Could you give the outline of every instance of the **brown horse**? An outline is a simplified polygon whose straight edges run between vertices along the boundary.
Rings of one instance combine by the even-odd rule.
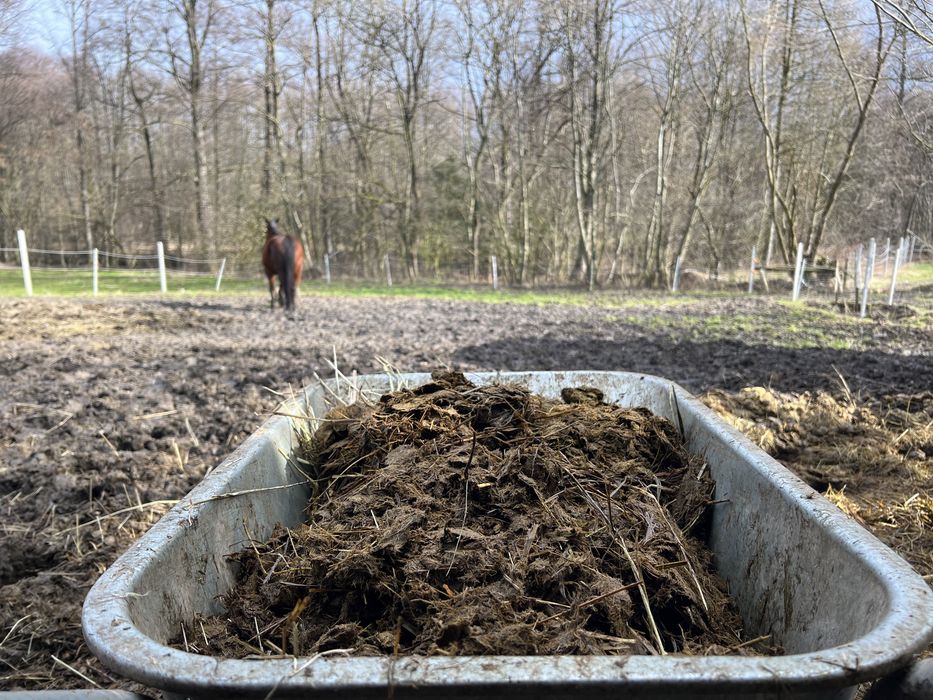
[[[303,248],[299,240],[280,231],[276,220],[266,220],[266,240],[262,255],[262,261],[269,284],[271,309],[274,309],[277,296],[280,304],[288,311],[294,309],[296,293],[301,281],[304,253]],[[278,277],[278,291],[277,295],[274,280]]]

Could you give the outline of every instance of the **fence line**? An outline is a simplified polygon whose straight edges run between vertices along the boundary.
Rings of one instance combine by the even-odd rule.
[[[844,250],[838,258],[830,264],[817,264],[807,260],[802,251],[802,245],[798,244],[792,265],[769,265],[766,261],[763,265],[757,256],[757,246],[753,245],[748,275],[748,294],[754,293],[754,272],[759,271],[767,293],[768,289],[767,271],[794,274],[790,289],[791,299],[795,301],[799,299],[804,289],[809,289],[814,279],[832,279],[832,292],[834,303],[845,302],[849,279],[853,282],[854,302],[862,316],[866,316],[871,295],[881,293],[870,288],[879,271],[886,278],[890,272],[890,281],[886,298],[888,307],[895,304],[899,274],[905,265],[913,261],[912,255],[918,250],[920,255],[933,257],[933,246],[923,241],[914,234],[909,234],[894,241],[888,238],[882,246],[872,238],[867,247],[862,243]],[[826,294],[825,284],[822,291],[815,289],[816,293]],[[850,259],[853,263],[850,273]],[[889,257],[894,266],[889,265]]]
[[[791,299],[798,300],[805,292],[807,297],[831,294],[835,302],[847,299],[849,279],[853,281],[854,303],[865,314],[872,294],[880,292],[869,288],[872,277],[886,266],[889,270],[888,256],[894,264],[887,293],[887,303],[892,306],[897,298],[902,269],[917,256],[933,256],[933,246],[911,233],[903,237],[876,245],[874,261],[866,261],[863,243],[845,250],[835,262],[829,264],[807,260],[799,246],[791,265],[769,264],[767,252],[764,261],[759,259],[758,246],[752,246],[750,263],[747,269],[748,294],[754,293],[756,271],[760,273],[765,293],[771,294],[767,272],[780,272],[789,276]],[[339,251],[324,255],[306,266],[307,277],[318,277],[329,285],[336,279],[373,282],[381,277],[384,285],[393,286],[401,276],[404,280],[492,287],[494,291],[518,276],[519,261],[507,257],[503,260],[494,253],[486,257],[480,270],[469,260],[442,264],[440,257],[432,259],[416,256],[412,259],[384,252],[366,262]],[[31,293],[31,263],[34,268],[91,273],[91,292],[97,295],[99,275],[111,260],[130,261],[128,265],[118,265],[109,270],[149,270],[159,275],[159,289],[168,292],[168,277],[216,276],[215,289],[219,291],[225,273],[230,274],[225,258],[190,258],[165,254],[164,247],[158,242],[155,253],[126,253],[101,250],[59,250],[20,248],[0,248],[0,253],[19,253],[27,294]],[[563,285],[571,269],[568,262],[559,266],[530,261],[524,268],[525,282],[532,286]],[[671,289],[675,293],[681,289],[682,276],[695,286],[704,271],[688,267],[688,261],[678,257],[672,270]],[[726,271],[723,283],[738,287],[742,282],[743,270]],[[630,270],[616,273],[616,280],[635,279],[637,272]],[[720,279],[718,265],[714,275],[712,268],[704,270],[709,284]],[[183,266],[202,266],[204,271],[187,269]],[[786,286],[778,285],[775,289],[781,294]],[[773,236],[769,236],[768,248],[773,247]],[[41,261],[29,260],[30,256],[39,256]],[[236,276],[238,271],[235,265],[232,272]]]
[[[163,242],[156,242],[156,254],[131,254],[103,251],[97,248],[86,250],[53,250],[28,247],[25,231],[17,230],[18,248],[0,248],[1,253],[18,253],[26,296],[33,296],[32,269],[29,254],[41,256],[55,256],[61,258],[63,264],[66,257],[88,256],[87,265],[77,266],[66,265],[42,266],[35,269],[52,269],[58,271],[91,272],[91,293],[95,296],[99,293],[100,259],[101,255],[107,260],[113,259],[138,261],[156,261],[159,274],[160,289],[163,294],[168,292],[167,279],[166,260],[177,264],[211,265],[220,266],[216,278],[215,290],[219,291],[227,258],[207,259],[199,259],[165,255]],[[191,276],[204,276],[204,273],[173,268],[172,275]],[[128,271],[132,268],[117,268]],[[215,275],[212,270],[206,274]]]
[[[111,258],[135,260],[156,260],[159,258],[158,254],[127,254],[104,251],[99,251],[105,256]],[[182,260],[188,262],[196,262],[192,260],[186,260],[179,258],[175,258],[178,260]],[[170,259],[169,256],[163,256],[167,259]]]

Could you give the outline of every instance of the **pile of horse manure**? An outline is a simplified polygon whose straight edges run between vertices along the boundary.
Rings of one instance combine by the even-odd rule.
[[[476,387],[459,373],[435,373],[430,384],[385,395],[373,406],[362,403],[336,408],[303,448],[316,484],[306,523],[291,530],[277,529],[269,541],[234,555],[241,565],[238,585],[225,597],[226,614],[198,620],[187,639],[205,639],[208,654],[242,657],[288,654],[307,655],[345,648],[358,655],[712,654],[751,652],[740,636],[741,623],[702,543],[714,485],[702,460],[687,453],[674,426],[644,409],[625,409],[603,403],[600,391],[588,388],[564,389],[561,401],[547,400],[514,385]]]

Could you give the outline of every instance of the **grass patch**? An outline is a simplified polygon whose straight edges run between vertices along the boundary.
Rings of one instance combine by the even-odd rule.
[[[421,298],[448,301],[463,301],[495,304],[508,303],[537,305],[544,304],[561,304],[586,307],[625,308],[653,308],[678,307],[715,298],[727,298],[734,295],[727,292],[693,292],[674,295],[663,291],[622,291],[618,290],[589,292],[570,289],[531,290],[513,289],[503,289],[495,291],[487,287],[471,286],[448,287],[423,284],[398,284],[391,287],[364,281],[356,282],[336,282],[329,284],[316,280],[302,282],[301,293],[306,296],[397,297]]]
[[[31,274],[34,296],[92,296],[92,276],[90,271],[74,270],[34,269]],[[99,295],[158,294],[160,290],[158,271],[153,270],[103,270],[99,271]],[[170,269],[167,273],[167,286],[170,293],[188,293],[197,294],[214,293],[216,278],[212,275],[190,275],[173,273]],[[0,268],[0,297],[25,297],[22,274],[18,268]],[[265,289],[263,280],[234,278],[223,279],[221,290],[222,294],[259,293]]]
[[[906,265],[900,268],[898,272],[898,284],[933,284],[933,262],[920,262]]]
[[[321,280],[303,280],[300,293],[304,297],[338,296],[345,297],[400,297],[488,303],[543,304],[561,304],[589,307],[596,306],[612,308],[654,308],[677,307],[707,299],[730,296],[723,292],[697,292],[674,295],[660,291],[625,292],[616,290],[591,293],[572,289],[526,290],[506,289],[495,291],[485,286],[438,286],[427,284],[397,284],[392,287],[367,281],[341,281],[327,284]],[[36,296],[90,296],[92,291],[91,271],[76,270],[34,269],[32,273],[33,291]],[[154,270],[101,270],[99,276],[99,295],[159,294],[159,274]],[[214,294],[215,279],[214,275],[183,275],[167,271],[168,294]],[[268,298],[268,289],[265,277],[237,278],[228,276],[223,279],[220,293],[229,295],[254,294]],[[0,268],[0,297],[25,297],[20,268]]]
[[[761,343],[794,349],[819,347],[840,350],[856,348],[858,336],[856,330],[860,325],[871,324],[871,320],[841,315],[829,310],[800,303],[777,300],[771,311],[762,313],[706,313],[700,308],[697,313],[626,317],[628,322],[651,331],[663,331],[669,335],[700,342],[735,339],[754,344]]]

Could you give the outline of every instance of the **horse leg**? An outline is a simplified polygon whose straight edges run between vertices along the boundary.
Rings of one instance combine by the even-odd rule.
[[[275,310],[275,300],[276,296],[274,288],[273,277],[269,275],[268,280],[270,295],[270,310]]]

